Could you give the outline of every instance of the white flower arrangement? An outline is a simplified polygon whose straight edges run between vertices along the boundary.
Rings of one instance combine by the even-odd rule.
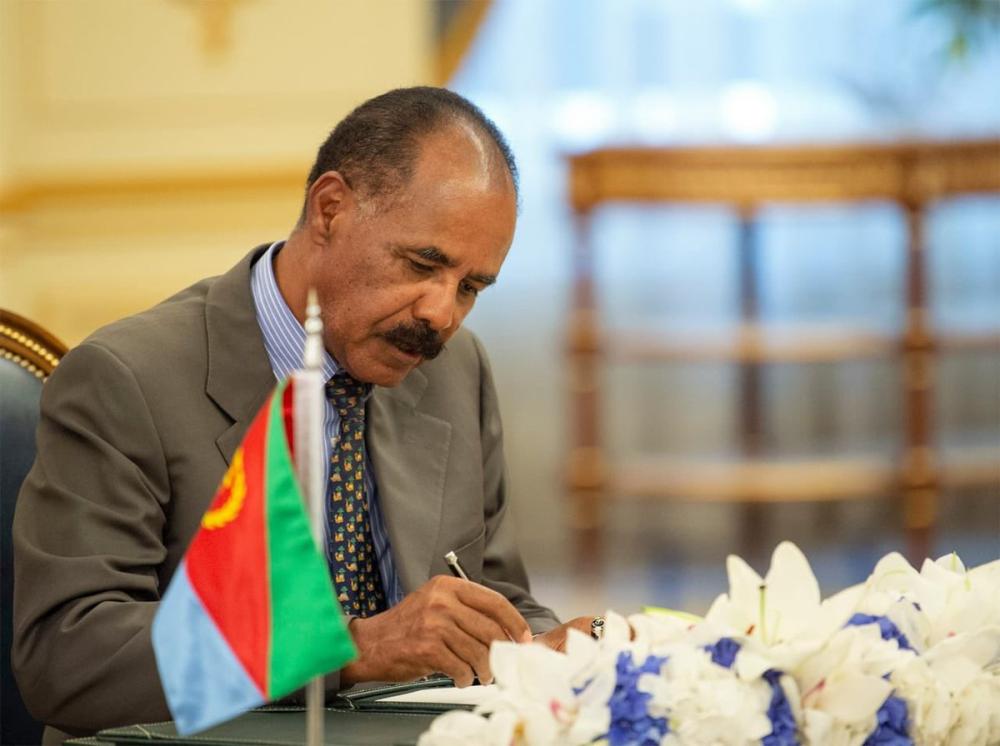
[[[533,644],[495,643],[490,656],[496,684],[493,695],[473,711],[453,711],[438,717],[420,740],[420,746],[490,745],[521,746],[596,744],[655,746],[734,744],[856,746],[961,744],[965,746],[1000,744],[1000,560],[968,571],[955,554],[924,563],[919,573],[895,552],[881,559],[866,582],[823,600],[809,563],[796,545],[786,542],[776,547],[768,573],[763,579],[738,557],[728,558],[729,592],[716,599],[704,619],[669,611],[650,611],[624,618],[609,611],[603,640],[596,641],[571,629],[564,654]]]

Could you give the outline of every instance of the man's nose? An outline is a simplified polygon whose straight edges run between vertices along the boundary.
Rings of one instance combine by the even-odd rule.
[[[414,307],[414,314],[417,319],[425,321],[435,331],[441,333],[451,328],[455,320],[456,290],[449,282],[436,282],[426,288]]]

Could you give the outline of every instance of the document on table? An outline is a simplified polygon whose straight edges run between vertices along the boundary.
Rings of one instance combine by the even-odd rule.
[[[461,688],[455,687],[434,687],[419,689],[392,696],[380,697],[379,702],[394,702],[428,704],[441,704],[475,706],[492,697],[496,690],[496,685],[478,685]]]

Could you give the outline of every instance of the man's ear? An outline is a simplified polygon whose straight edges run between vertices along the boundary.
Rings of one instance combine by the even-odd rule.
[[[336,171],[326,171],[309,188],[306,203],[305,227],[316,236],[325,239],[329,237],[334,218],[355,201],[353,192],[342,175]]]

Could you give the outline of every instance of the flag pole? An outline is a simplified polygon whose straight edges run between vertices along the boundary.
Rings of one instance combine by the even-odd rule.
[[[314,287],[308,290],[305,325],[306,337],[302,368],[294,373],[295,469],[306,503],[306,508],[314,541],[321,555],[325,556],[325,532],[324,489],[325,464],[323,447],[324,385],[322,378],[322,324],[317,296]],[[316,676],[306,684],[306,746],[321,746],[324,741],[324,723],[325,689],[323,676]]]

